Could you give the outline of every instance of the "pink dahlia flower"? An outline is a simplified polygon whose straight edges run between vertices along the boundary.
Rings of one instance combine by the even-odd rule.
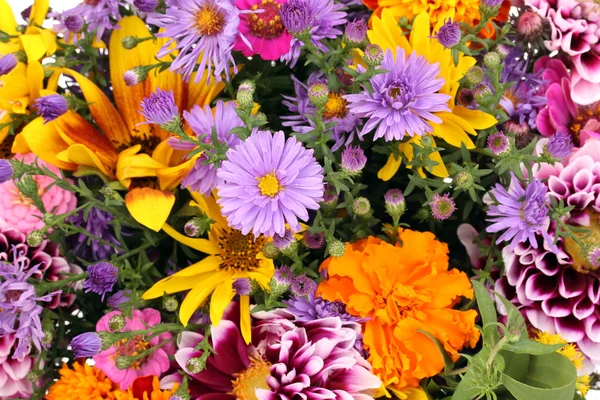
[[[13,398],[29,398],[33,391],[33,387],[27,376],[34,364],[34,360],[31,356],[27,355],[20,359],[13,358],[12,353],[15,346],[15,337],[11,334],[0,337],[0,399]]]
[[[14,181],[10,180],[0,184],[0,228],[13,228],[25,234],[44,227],[41,211],[34,205],[31,199],[21,194]],[[38,187],[38,193],[44,205],[46,212],[52,213],[58,215],[67,213],[75,209],[77,200],[74,194],[55,185],[51,186],[54,180],[46,176],[40,175],[33,177]],[[26,154],[17,154],[15,158],[25,163],[30,164],[36,160],[36,156],[32,153]],[[43,165],[58,174],[60,170],[38,159],[38,165]]]
[[[250,48],[246,42],[239,36],[233,49],[241,52],[247,57],[254,55],[258,55],[264,60],[277,60],[282,56],[288,53],[290,50],[293,37],[285,28],[281,20],[280,13],[281,5],[287,3],[288,0],[235,0],[235,4],[238,9],[245,11],[253,11],[250,13],[244,13],[240,15],[240,21],[239,30],[245,37],[252,47]]]
[[[103,371],[111,381],[120,384],[121,390],[127,390],[136,378],[151,375],[160,376],[170,368],[169,358],[174,352],[174,346],[170,343],[156,349],[152,350],[151,354],[135,361],[126,369],[118,369],[115,363],[115,359],[120,356],[132,356],[173,338],[170,333],[166,332],[147,341],[143,336],[136,336],[128,341],[123,340],[104,351],[93,357],[97,367]],[[143,330],[161,323],[161,316],[159,311],[149,308],[141,310],[133,310],[131,319],[126,316],[126,324],[122,331],[130,331]],[[108,321],[115,315],[120,315],[121,311],[113,311],[103,316],[97,323],[96,332],[109,331]]]
[[[525,4],[547,20],[551,28],[551,39],[545,42],[546,47],[551,51],[559,50],[567,54],[571,57],[574,67],[571,90],[573,99],[578,104],[588,105],[600,100],[600,92],[595,88],[600,82],[600,13],[598,5],[591,1],[563,0],[526,0]]]

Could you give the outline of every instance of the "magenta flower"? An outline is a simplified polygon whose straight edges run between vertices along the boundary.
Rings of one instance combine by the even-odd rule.
[[[122,390],[127,390],[136,378],[151,375],[159,376],[168,370],[170,366],[169,358],[174,352],[174,346],[170,343],[152,350],[149,355],[136,360],[127,369],[119,369],[116,365],[116,358],[120,356],[129,356],[140,353],[172,338],[171,333],[165,332],[147,341],[142,335],[136,336],[127,341],[122,340],[108,349],[93,357],[97,367],[103,371],[111,381],[119,384]],[[149,327],[153,327],[161,322],[160,312],[151,308],[140,310],[132,310],[132,318],[126,317],[126,323],[122,331],[130,331],[145,330]],[[123,314],[119,311],[113,311],[101,317],[96,326],[96,332],[109,331],[109,321],[113,316]]]
[[[456,209],[455,201],[451,198],[449,192],[441,196],[437,193],[436,193],[429,204],[431,209],[432,215],[436,220],[442,221],[448,219],[453,213]]]
[[[323,169],[314,157],[312,150],[305,149],[295,137],[285,139],[284,133],[280,131],[273,134],[267,131],[257,131],[234,149],[227,151],[227,160],[222,163],[217,175],[223,182],[218,185],[219,202],[230,226],[240,230],[245,235],[252,231],[255,236],[262,234],[269,236],[276,234],[283,236],[286,229],[286,223],[296,232],[301,230],[298,220],[308,221],[308,210],[317,210],[324,194]]]

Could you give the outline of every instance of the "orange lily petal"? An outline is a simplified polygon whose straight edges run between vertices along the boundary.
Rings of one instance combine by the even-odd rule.
[[[171,193],[146,187],[144,188],[136,188],[130,191],[125,198],[125,203],[127,208],[134,219],[141,224],[157,232],[161,230],[167,219],[175,202],[175,196]]]

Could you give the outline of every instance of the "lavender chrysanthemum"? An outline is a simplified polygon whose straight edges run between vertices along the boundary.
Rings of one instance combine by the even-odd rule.
[[[232,49],[238,37],[245,38],[237,29],[240,23],[239,10],[231,0],[180,0],[171,3],[164,14],[150,13],[147,22],[164,29],[156,36],[169,39],[156,55],[161,59],[177,49],[178,53],[171,66],[171,70],[181,73],[185,79],[189,81],[194,73],[199,57],[200,63],[195,78],[195,82],[199,82],[205,70],[208,71],[207,79],[213,74],[219,81],[223,72],[229,80],[229,68],[233,65],[234,73],[238,71],[232,55]],[[252,48],[249,42],[245,41],[248,47]]]
[[[222,214],[227,218],[229,225],[240,230],[245,235],[251,232],[256,236],[263,234],[270,237],[276,234],[283,235],[286,229],[286,222],[294,232],[302,230],[298,220],[308,221],[308,210],[317,210],[324,194],[323,169],[313,155],[313,151],[306,149],[296,138],[291,137],[286,140],[283,132],[279,131],[273,134],[267,131],[257,131],[234,149],[229,149],[225,160],[216,174],[223,181],[217,185]]]
[[[342,321],[363,322],[361,318],[347,313],[346,306],[343,302],[337,301],[332,302],[315,295],[314,293],[310,293],[306,296],[294,296],[284,302],[287,306],[287,311],[293,314],[296,320],[305,322],[317,320],[330,317],[339,317]]]
[[[88,266],[87,270],[90,276],[85,280],[84,285],[85,293],[93,292],[102,296],[102,302],[106,294],[112,290],[118,279],[118,268],[110,263],[106,262],[102,262]]]
[[[314,46],[323,51],[329,50],[321,41],[326,38],[333,39],[342,34],[342,31],[336,27],[346,23],[347,14],[343,10],[345,5],[334,2],[334,0],[291,0],[282,6],[280,14],[283,23],[287,30],[293,33],[308,32],[307,34]],[[299,58],[303,42],[294,37],[291,43],[291,47],[289,52],[281,57],[281,61],[287,61],[292,68]]]
[[[0,56],[0,76],[5,75],[9,73],[18,65],[18,61],[16,57],[12,54],[5,54],[7,55]]]
[[[102,347],[102,343],[99,336],[96,332],[87,332],[76,336],[71,340],[70,345],[75,358],[90,358],[95,356],[101,351]]]
[[[54,13],[50,15],[59,20],[66,30],[65,21],[61,21],[61,15],[76,15],[83,19],[87,23],[87,32],[96,32],[96,39],[99,40],[104,34],[105,30],[110,30],[117,27],[112,20],[120,21],[121,17],[118,6],[126,4],[121,0],[90,0],[81,2],[78,6],[61,14]],[[60,29],[58,24],[54,29]]]
[[[459,24],[455,21],[454,23],[450,18],[439,28],[439,31],[433,36],[446,48],[451,48],[459,43],[461,38],[461,32]]]
[[[123,74],[123,78],[125,82],[126,86],[132,87],[138,85],[141,81],[142,80],[139,74],[134,70],[128,70]]]
[[[179,110],[175,102],[173,91],[168,92],[157,88],[156,91],[150,94],[150,96],[141,101],[141,108],[140,112],[146,120],[146,123],[158,125],[162,127],[167,126],[175,121],[179,118]]]
[[[405,202],[405,199],[403,193],[400,189],[389,189],[384,195],[384,200],[387,206],[388,205],[393,206],[397,206]]]
[[[447,105],[450,95],[436,93],[444,86],[444,78],[438,78],[440,71],[438,64],[431,64],[422,56],[418,56],[415,51],[406,57],[402,47],[397,47],[395,60],[393,51],[388,49],[380,68],[389,71],[375,76],[370,81],[373,88],[373,94],[366,90],[359,94],[345,95],[350,111],[359,117],[369,119],[359,134],[360,138],[377,127],[374,139],[384,137],[386,141],[401,140],[405,135],[414,136],[421,136],[434,130],[429,122],[442,123],[441,119],[432,113],[450,110]]]
[[[286,230],[283,235],[277,235],[279,234],[274,235],[273,239],[273,243],[278,250],[282,250],[288,248],[295,240],[293,232],[290,230]]]
[[[212,135],[213,129],[216,129],[217,137],[220,143],[226,143],[229,148],[235,148],[241,141],[236,134],[230,134],[231,130],[236,127],[245,125],[234,110],[238,107],[232,102],[225,103],[220,100],[216,105],[214,114],[208,104],[203,108],[196,105],[190,112],[184,111],[184,118],[188,125],[201,141],[207,143],[212,143]],[[207,163],[208,155],[205,151],[197,160],[191,171],[185,177],[182,182],[181,187],[207,195],[211,193],[221,181],[217,176],[217,170],[213,164]],[[170,140],[169,143],[173,148],[180,149],[184,149],[187,143]]]
[[[44,119],[44,123],[47,123],[53,121],[58,118],[64,114],[68,111],[68,104],[66,100],[62,95],[54,94],[38,98],[34,102],[34,104],[37,109],[37,113]]]
[[[574,146],[570,133],[564,127],[560,127],[556,133],[549,139],[547,146],[547,150],[550,155],[554,158],[561,159],[565,157],[570,154]]]
[[[84,24],[84,20],[82,16],[76,13],[75,9],[60,13],[51,14],[57,22],[53,27],[53,31],[63,35],[63,38],[66,43],[76,44],[80,35],[78,35],[81,31]]]
[[[345,31],[345,37],[350,43],[357,44],[361,43],[366,37],[368,28],[366,23],[364,19],[360,19],[347,23]]]
[[[133,5],[141,12],[146,12],[146,13],[154,11],[157,7],[159,2],[158,0],[133,0]]]
[[[432,214],[434,218],[440,221],[448,219],[453,213],[456,209],[456,205],[453,199],[449,197],[449,194],[447,193],[442,196],[436,193],[429,204],[430,205]]]
[[[491,191],[491,195],[496,199],[497,204],[491,205],[487,213],[491,218],[487,220],[493,223],[487,227],[487,232],[494,233],[504,231],[498,239],[495,243],[510,242],[510,249],[514,248],[519,243],[528,242],[534,249],[538,247],[537,235],[541,235],[549,247],[554,248],[553,242],[548,233],[550,222],[547,198],[548,188],[540,180],[532,179],[525,190],[513,174],[508,192],[503,186],[498,183]]]
[[[82,228],[96,238],[102,239],[102,241],[95,239],[83,234],[74,235],[74,246],[73,244],[74,255],[82,259],[89,260],[102,260],[109,259],[111,255],[116,253],[115,246],[120,246],[120,242],[116,237],[115,232],[111,223],[114,219],[114,215],[96,208],[91,208],[87,214],[81,212],[76,214],[71,217],[70,221],[74,226]]]

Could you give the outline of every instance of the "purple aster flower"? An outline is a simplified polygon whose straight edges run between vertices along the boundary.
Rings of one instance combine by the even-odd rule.
[[[351,174],[357,174],[361,172],[364,168],[367,162],[367,158],[366,157],[363,149],[359,146],[347,146],[342,153],[341,158],[341,165],[343,170]]]
[[[312,234],[307,230],[304,234],[304,242],[307,248],[312,249],[318,249],[322,248],[324,244],[325,238],[323,233],[318,233]]]
[[[278,250],[282,250],[287,248],[295,241],[294,234],[291,230],[286,229],[284,233],[284,235],[279,236],[281,235],[275,234],[273,237],[273,243]]]
[[[52,15],[57,22],[53,27],[53,31],[62,34],[64,39],[66,43],[70,43],[74,44],[78,42],[79,34],[83,28],[84,20],[82,16],[76,13],[76,10],[71,10],[61,13],[53,13]]]
[[[179,123],[179,110],[175,102],[173,91],[168,92],[157,88],[150,96],[141,101],[141,109],[139,112],[143,115],[146,120],[146,123],[159,125],[162,128],[168,130],[169,126],[175,123]]]
[[[154,11],[157,7],[159,2],[157,1],[159,0],[133,0],[133,5],[141,12],[146,12],[146,13]]]
[[[293,279],[294,279],[294,275],[289,267],[284,265],[279,268],[275,270],[273,278],[278,284],[283,285],[289,285],[291,284]]]
[[[561,159],[565,157],[570,154],[574,146],[572,141],[570,132],[564,128],[560,127],[555,135],[551,136],[548,142],[547,146],[547,150],[553,158]]]
[[[13,174],[13,169],[11,164],[8,160],[4,159],[0,159],[0,184],[5,182],[11,179]]]
[[[453,213],[457,209],[454,200],[450,198],[448,192],[441,197],[437,192],[433,197],[431,202],[429,203],[433,217],[438,220],[442,221],[448,219]]]
[[[345,31],[345,37],[348,42],[354,44],[360,44],[365,40],[367,33],[368,28],[366,24],[364,19],[360,19],[347,23]]]
[[[47,294],[43,296],[38,296],[33,285],[26,282],[39,270],[40,265],[27,268],[27,259],[15,255],[13,263],[0,262],[0,337],[11,335],[16,339],[17,343],[12,359],[22,359],[30,353],[32,345],[39,351],[44,347],[42,340],[44,336],[40,318],[43,308],[37,302],[50,302],[60,291]],[[12,251],[16,253],[18,251],[16,247]]]
[[[92,207],[86,216],[84,212],[79,212],[71,217],[70,221],[73,225],[84,229],[95,237],[102,239],[102,242],[97,239],[92,239],[88,236],[83,234],[74,235],[74,243],[73,248],[75,256],[86,260],[102,260],[109,259],[111,255],[117,252],[115,246],[120,246],[120,242],[116,237],[115,232],[111,223],[114,219],[113,215],[107,212]]]
[[[71,340],[70,345],[75,358],[90,358],[95,356],[101,351],[102,347],[102,343],[100,338],[96,332],[87,332],[76,336]]]
[[[504,153],[509,150],[510,144],[508,138],[503,132],[498,132],[488,136],[487,143],[489,150],[495,155],[499,155]]]
[[[81,4],[66,12],[67,15],[76,15],[84,19],[88,26],[87,28],[88,32],[92,32],[96,31],[96,39],[100,41],[106,30],[110,30],[117,27],[112,20],[120,21],[121,17],[119,10],[119,6],[125,3],[121,0],[84,0]],[[60,14],[55,13],[50,15],[60,21]],[[66,23],[62,22],[63,26]]]
[[[337,301],[331,302],[320,297],[311,292],[306,296],[294,296],[284,302],[287,306],[287,311],[293,314],[296,320],[305,322],[317,320],[330,317],[339,317],[342,321],[351,322],[365,322],[360,318],[347,313],[346,306],[343,302]]]
[[[599,269],[600,269],[600,247],[597,247],[590,251],[588,257],[590,263],[594,268]]]
[[[317,109],[310,101],[308,95],[308,87],[317,82],[323,82],[325,78],[322,74],[314,73],[308,77],[308,86],[299,81],[296,77],[292,75],[296,97],[283,95],[284,99],[283,104],[286,105],[291,113],[298,114],[291,116],[283,116],[283,126],[290,127],[296,132],[307,134],[317,128],[313,120],[317,113]],[[327,130],[333,132],[332,139],[335,143],[332,147],[332,151],[336,151],[344,144],[348,145],[353,141],[354,135],[358,128],[359,120],[354,114],[350,113],[347,107],[347,102],[343,97],[344,92],[338,93],[330,92],[326,103],[323,110],[323,119],[325,123],[335,123],[335,125]]]
[[[18,61],[16,57],[12,54],[5,54],[7,55],[0,56],[0,76],[5,75],[9,73],[18,65]]]
[[[131,294],[131,292],[127,290],[122,290],[117,292],[108,298],[106,303],[109,307],[117,309],[120,308],[119,305],[129,302]]]
[[[108,262],[101,262],[99,263],[88,266],[87,269],[89,276],[84,283],[84,288],[86,293],[93,292],[102,296],[102,301],[104,300],[104,296],[109,292],[113,290],[113,288],[117,281],[119,271],[117,267]]]
[[[360,94],[354,94],[343,96],[349,102],[348,106],[351,112],[360,117],[369,119],[359,134],[360,138],[377,127],[374,139],[384,137],[386,141],[401,140],[405,135],[414,136],[434,131],[429,122],[442,123],[441,119],[432,113],[451,110],[446,106],[450,96],[438,93],[445,83],[443,78],[438,78],[440,71],[438,64],[431,64],[422,56],[418,56],[416,52],[411,53],[406,59],[404,51],[400,46],[396,48],[396,61],[392,51],[388,50],[382,63],[381,68],[390,72],[377,75],[370,80],[373,90],[373,95],[366,90]]]
[[[494,223],[487,227],[487,232],[494,233],[504,231],[495,243],[510,242],[511,250],[519,243],[529,242],[534,249],[538,247],[537,235],[542,235],[546,244],[552,248],[556,247],[548,233],[550,223],[549,210],[547,203],[548,187],[534,177],[525,190],[513,174],[508,192],[503,186],[498,184],[491,190],[491,194],[498,203],[489,207],[487,214],[491,217],[488,221]]]
[[[236,293],[241,296],[249,296],[252,291],[252,286],[250,280],[247,278],[240,278],[235,280],[232,284],[232,286]]]
[[[291,0],[282,5],[280,13],[282,22],[288,31],[293,34],[303,32],[308,32],[307,34],[314,46],[323,51],[327,51],[327,47],[321,41],[327,38],[334,39],[343,33],[337,26],[345,24],[347,14],[343,11],[344,5],[335,3],[334,0]],[[304,44],[300,39],[294,37],[292,40],[290,51],[281,57],[281,61],[289,62],[291,67],[295,65],[300,55],[301,49]]]
[[[253,48],[238,29],[240,23],[239,10],[231,0],[180,0],[170,3],[165,14],[153,13],[149,14],[147,22],[165,29],[156,36],[169,39],[156,55],[161,58],[178,49],[178,53],[170,68],[180,73],[189,81],[194,73],[199,57],[200,63],[195,78],[195,82],[199,82],[205,70],[207,70],[207,80],[213,74],[219,81],[223,72],[229,80],[229,67],[233,66],[234,73],[237,73],[237,66],[232,55],[232,49],[239,35],[249,47]]]
[[[302,230],[298,220],[308,221],[308,210],[317,210],[324,194],[323,169],[313,155],[313,150],[306,149],[294,136],[286,140],[283,132],[279,131],[273,134],[267,131],[257,131],[234,149],[228,149],[227,158],[222,164],[217,173],[218,177],[223,180],[218,186],[219,203],[222,208],[222,213],[227,219],[230,226],[240,230],[245,235],[251,232],[256,236],[263,234],[270,236],[276,234],[283,235],[286,229],[286,222],[294,232]]]
[[[384,195],[384,199],[385,203],[390,205],[391,206],[397,206],[404,203],[405,201],[405,197],[404,199],[403,192],[399,189],[389,189]]]
[[[449,19],[444,21],[444,25],[442,25],[437,33],[435,33],[433,37],[437,39],[445,48],[451,48],[459,43],[461,38],[461,32],[459,24],[457,22],[453,22]]]
[[[184,111],[184,118],[188,125],[201,141],[205,143],[212,143],[212,134],[214,128],[220,143],[225,143],[231,148],[235,148],[241,141],[237,135],[230,133],[233,128],[245,125],[234,110],[238,107],[232,102],[225,103],[222,101],[218,101],[214,113],[208,105],[203,108],[197,105],[193,107],[190,112]],[[208,158],[208,153],[203,153],[197,160],[192,169],[183,180],[181,186],[200,193],[206,196],[210,194],[222,181],[217,176],[217,170],[213,164],[207,162]],[[187,146],[187,143],[171,139],[168,144],[177,149],[181,149],[181,146]]]
[[[317,288],[317,284],[305,274],[301,274],[293,279],[291,286],[291,290],[294,295],[299,296],[306,296],[310,294],[315,292]]]
[[[66,100],[62,95],[54,94],[38,98],[34,102],[34,104],[37,109],[37,113],[44,119],[44,123],[50,122],[58,118],[67,112],[69,108]]]

